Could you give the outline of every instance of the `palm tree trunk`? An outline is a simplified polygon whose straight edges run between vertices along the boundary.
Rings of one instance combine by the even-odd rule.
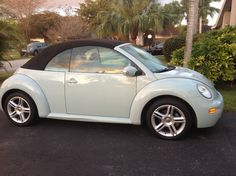
[[[203,24],[203,20],[201,16],[199,19],[199,33],[202,33]]]
[[[194,16],[195,23],[194,34],[199,33],[199,19],[198,21],[199,17],[199,0],[197,1],[195,1],[195,7],[194,5],[195,10],[194,8],[195,13],[194,11],[195,18]]]
[[[191,58],[192,49],[193,37],[195,30],[196,32],[197,25],[196,27],[197,22],[196,22],[198,18],[196,18],[196,14],[198,10],[199,0],[189,0],[188,23],[187,28],[186,41],[184,57],[183,65],[184,67],[188,67],[188,64]]]

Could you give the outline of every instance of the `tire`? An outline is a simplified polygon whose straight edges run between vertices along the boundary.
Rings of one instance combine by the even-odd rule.
[[[39,54],[38,50],[35,50],[33,53],[34,57],[35,56]]]
[[[160,138],[165,139],[172,140],[179,139],[183,137],[188,133],[192,126],[193,122],[191,110],[182,102],[176,99],[172,98],[164,98],[154,102],[149,108],[147,112],[146,123],[149,129],[152,133]]]
[[[4,103],[4,109],[7,116],[10,121],[17,126],[28,126],[34,123],[37,118],[38,120],[38,114],[36,106],[34,102],[31,97],[30,97],[26,94],[22,92],[17,92],[10,94],[6,99]]]

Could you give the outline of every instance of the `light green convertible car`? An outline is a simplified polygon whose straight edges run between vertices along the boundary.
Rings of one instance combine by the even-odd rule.
[[[47,118],[93,122],[114,123],[132,124],[137,125],[146,124],[150,131],[159,137],[166,139],[177,139],[187,134],[192,127],[204,128],[214,126],[223,113],[223,98],[210,81],[202,75],[190,69],[178,67],[169,67],[164,65],[157,59],[143,50],[136,47],[129,43],[125,43],[117,41],[99,40],[78,40],[59,44],[46,48],[43,52],[31,59],[2,84],[0,92],[1,108],[6,114],[10,121],[19,126],[24,126],[31,125],[38,117]]]

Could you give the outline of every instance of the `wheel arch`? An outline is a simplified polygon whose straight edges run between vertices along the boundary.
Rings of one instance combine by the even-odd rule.
[[[181,98],[177,97],[178,96],[168,95],[159,95],[161,96],[157,96],[148,101],[143,108],[141,114],[141,123],[142,125],[146,124],[146,118],[147,112],[150,106],[156,101],[161,100],[159,99],[171,98],[179,101],[185,104],[190,110],[193,117],[193,126],[196,127],[197,127],[197,121],[196,114],[194,110],[190,104]]]
[[[0,100],[1,105],[1,109],[3,110],[4,102],[9,95],[14,92],[22,92],[29,96],[32,99],[36,106],[38,113],[39,117],[46,117],[50,112],[50,108],[47,100],[42,90],[38,84],[32,79],[29,77],[25,75],[19,74],[15,74],[9,78],[2,84],[0,94],[1,102]]]
[[[131,106],[130,115],[130,119],[132,124],[136,124],[138,125],[142,124],[143,120],[143,115],[151,103],[161,98],[165,98],[167,97],[176,99],[184,103],[191,111],[193,115],[194,125],[196,125],[198,120],[198,115],[194,108],[195,102],[193,101],[197,96],[198,98],[199,94],[196,89],[196,82],[190,79],[174,78],[169,78],[167,79],[162,79],[154,81],[148,84],[139,91],[133,101]],[[178,82],[178,84],[175,83]]]
[[[2,97],[1,102],[1,104],[4,110],[4,105],[7,98],[10,94],[15,93],[17,92],[22,93],[26,95],[31,98],[34,103],[35,107],[36,105],[37,112],[38,110],[37,105],[36,104],[32,97],[26,92],[19,89],[11,89],[6,92],[5,93]]]
[[[35,55],[37,53],[38,55],[39,51],[40,50],[36,49],[33,51],[33,55]]]

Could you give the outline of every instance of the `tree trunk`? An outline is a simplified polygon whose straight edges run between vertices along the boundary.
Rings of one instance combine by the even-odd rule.
[[[194,18],[195,21],[194,34],[199,33],[199,19],[198,21],[199,17],[198,18],[199,14],[199,0],[195,0],[194,10],[195,12],[194,13],[195,17]]]
[[[195,33],[197,27],[196,24],[197,24],[196,22],[198,18],[196,18],[196,14],[198,10],[199,0],[189,0],[188,22],[187,27],[186,41],[184,57],[183,65],[184,67],[188,67],[188,64],[191,58],[192,48],[193,39],[194,31]]]
[[[144,46],[143,37],[143,33],[142,32],[138,32],[137,40],[138,39],[136,42],[136,45]]]
[[[24,30],[23,28],[24,32],[23,30],[24,34],[24,35],[28,44],[30,41],[30,31],[31,27],[30,26],[30,22],[29,17],[27,17],[25,22],[23,26]]]
[[[201,16],[199,19],[199,33],[202,33],[203,24],[203,20]]]

